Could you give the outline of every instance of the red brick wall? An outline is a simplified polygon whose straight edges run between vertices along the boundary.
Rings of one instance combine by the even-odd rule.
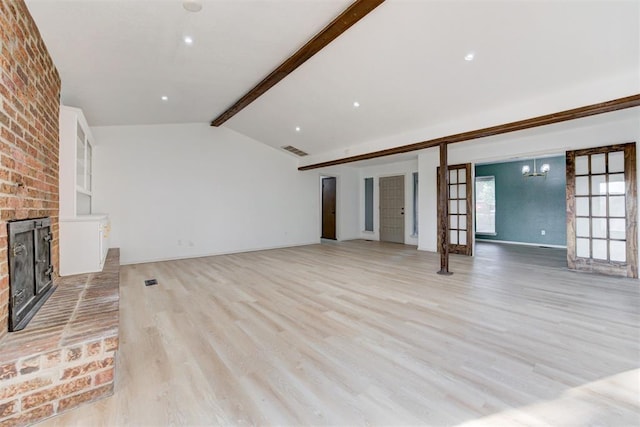
[[[82,344],[60,348],[46,353],[29,356],[0,365],[0,426],[26,426],[74,408],[84,403],[93,401],[114,394],[114,374],[118,337],[109,337]]]
[[[51,217],[54,236],[52,250],[53,266],[58,271],[58,154],[60,78],[43,42],[39,32],[23,0],[0,0],[0,61],[1,65],[0,86],[0,339],[6,334],[8,329],[8,299],[9,295],[6,222],[10,220],[46,216]]]

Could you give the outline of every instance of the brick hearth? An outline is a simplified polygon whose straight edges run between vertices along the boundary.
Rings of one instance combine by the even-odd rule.
[[[6,335],[0,342],[0,425],[27,425],[83,404],[113,394],[116,353],[118,346],[119,286],[119,249],[110,249],[103,272],[64,277],[56,279],[57,289],[24,330]]]

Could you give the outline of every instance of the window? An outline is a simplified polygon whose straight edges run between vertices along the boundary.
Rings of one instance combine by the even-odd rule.
[[[476,234],[496,234],[495,227],[495,176],[485,176],[483,177],[476,177],[475,181],[476,225]]]
[[[414,172],[413,175],[413,220],[412,235],[417,237],[418,233],[418,172]]]
[[[373,183],[373,178],[364,178],[365,190],[365,201],[364,199],[365,207],[364,211],[365,215],[365,224],[364,231],[374,231],[373,222],[373,192],[374,188]]]

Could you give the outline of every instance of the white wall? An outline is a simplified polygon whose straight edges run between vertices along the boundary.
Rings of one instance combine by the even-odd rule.
[[[379,240],[379,227],[380,223],[379,214],[379,178],[383,177],[404,175],[405,213],[405,232],[404,243],[410,245],[418,245],[418,236],[413,235],[413,173],[418,171],[418,160],[408,160],[410,161],[397,162],[388,164],[365,167],[359,169],[359,180],[358,184],[359,198],[358,224],[359,238],[373,240]],[[364,178],[373,178],[373,214],[374,232],[364,231]]]
[[[640,107],[613,113],[607,113],[594,118],[586,118],[518,132],[449,145],[448,156],[449,164],[471,163],[473,164],[533,157],[552,154],[563,154],[568,150],[610,145],[631,142],[640,142]],[[439,151],[437,147],[419,152],[419,195],[420,199],[419,222],[420,233],[419,240],[419,250],[437,251],[437,180],[436,169],[439,164]],[[637,153],[640,160],[640,146],[637,146]]]
[[[349,167],[341,167],[337,176],[340,182],[337,202],[338,216],[338,234],[337,236],[338,240],[349,240],[359,238],[358,219],[359,207],[358,198],[353,196],[358,195],[358,179],[359,177],[357,169]]]
[[[225,128],[215,128],[205,124],[92,127],[96,143],[94,154],[94,212],[104,212],[110,215],[112,224],[111,247],[121,247],[121,261],[126,264],[315,243],[320,241],[318,228],[320,213],[317,177],[297,171],[297,159]]]
[[[437,168],[439,165],[439,147],[419,151],[418,159],[419,177],[419,235],[418,250],[437,252],[437,226],[438,222],[437,209]]]

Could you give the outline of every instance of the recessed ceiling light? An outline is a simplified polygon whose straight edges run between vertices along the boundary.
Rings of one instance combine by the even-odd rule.
[[[360,105],[361,104],[357,101],[355,101],[354,103],[353,101],[353,106],[354,108],[358,108]]]
[[[184,9],[190,12],[199,12],[202,8],[202,2],[199,0],[183,0],[183,5]]]
[[[301,130],[301,129],[298,125],[295,129],[296,132],[300,132]]]
[[[168,101],[168,96],[164,95],[166,96],[163,96],[161,97],[162,101]]]
[[[471,52],[466,55],[465,55],[464,59],[467,61],[471,61],[474,60],[475,54],[472,52]]]
[[[193,38],[189,36],[185,36],[184,39],[184,43],[188,45],[194,44],[193,43]]]

